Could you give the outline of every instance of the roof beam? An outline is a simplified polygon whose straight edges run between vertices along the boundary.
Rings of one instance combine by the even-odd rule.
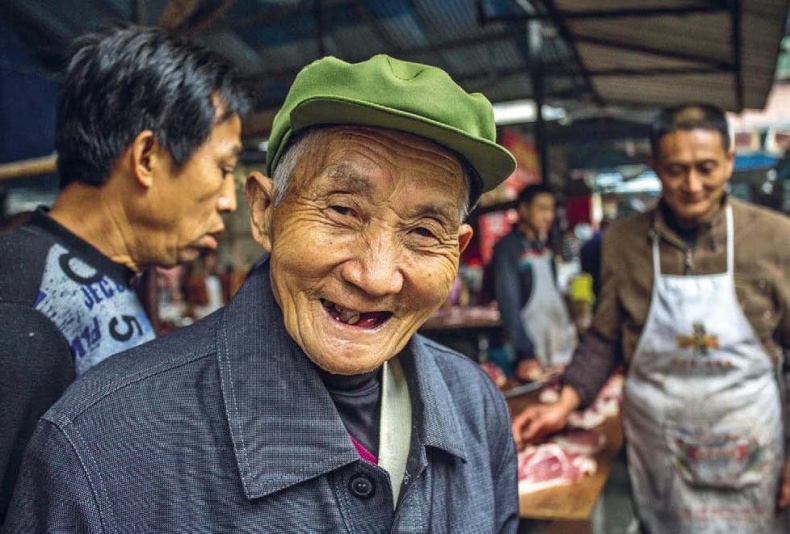
[[[0,180],[19,178],[30,176],[53,173],[57,170],[57,157],[55,153],[47,156],[24,160],[0,164]]]
[[[545,0],[544,5],[551,20],[562,38],[570,49],[582,76],[593,99],[599,106],[603,106],[603,99],[594,86],[585,65],[582,61],[575,43],[573,34],[568,28],[562,15],[551,0]]]
[[[260,14],[254,16],[246,17],[242,20],[229,20],[227,25],[231,28],[241,28],[263,24],[277,23],[301,13],[306,16],[313,10],[313,5],[312,0],[301,0],[295,5],[288,5],[272,7],[260,10]],[[329,8],[340,5],[348,4],[352,5],[357,4],[362,0],[332,0],[324,2],[323,8]]]
[[[236,0],[223,0],[201,14],[201,11],[192,12],[181,19],[177,25],[173,27],[176,31],[181,33],[188,38],[192,38],[213,24]],[[191,4],[191,0],[171,0],[171,2]]]
[[[468,47],[474,47],[482,43],[484,44],[511,39],[512,37],[512,30],[507,30],[482,36],[473,40],[466,38],[454,40],[450,40],[439,43],[426,46],[402,49],[396,54],[405,60],[422,54],[450,51]],[[301,69],[301,67],[296,68],[290,68],[273,70],[250,77],[249,79],[253,80],[265,77],[268,78],[278,78],[291,79],[295,77]],[[550,67],[561,67],[563,64],[554,64]],[[520,72],[525,72],[523,67],[518,67]],[[359,56],[359,59],[365,59],[369,56]],[[353,57],[346,59],[349,61],[354,61]]]
[[[557,15],[551,13],[516,13],[508,15],[488,15],[485,11],[484,0],[477,0],[478,14],[482,24],[497,22],[504,22],[538,20],[555,21],[555,17],[559,16],[563,20],[596,20],[641,17],[672,16],[683,16],[695,14],[718,13],[730,10],[726,5],[707,5],[665,8],[634,8],[626,9],[563,11],[557,10]]]
[[[735,74],[735,99],[737,108],[735,111],[741,112],[744,108],[744,98],[743,77],[741,59],[742,46],[741,35],[741,0],[734,0],[731,11],[732,23],[731,21],[732,35],[732,58]]]
[[[725,62],[708,57],[680,52],[663,50],[658,48],[635,44],[621,43],[609,39],[580,35],[575,36],[575,42],[602,46],[610,48],[653,55],[667,58],[704,64],[724,70],[730,70],[736,68],[732,62]]]
[[[158,21],[159,26],[168,30],[174,30],[179,27],[186,24],[190,16],[194,13],[198,6],[198,0],[171,0],[166,4]]]
[[[373,16],[365,3],[361,2],[354,3],[355,10],[362,20],[374,29],[378,37],[384,44],[387,49],[392,51],[391,55],[399,57],[403,55],[403,51],[390,37],[379,22],[377,18]]]
[[[294,69],[283,69],[275,71],[269,71],[242,78],[246,82],[253,82],[260,79],[271,80],[275,78],[290,79],[295,77],[302,68],[296,68]],[[557,76],[578,76],[579,71],[569,70],[567,64],[560,62],[547,64],[543,67],[551,74]],[[496,76],[509,76],[519,74],[529,75],[529,70],[528,65],[520,65],[507,69],[496,69]],[[459,83],[465,83],[490,77],[488,71],[483,75],[474,74],[463,76],[457,76],[453,78]],[[423,52],[430,52],[433,48],[419,49]]]
[[[688,68],[658,68],[638,69],[620,68],[588,70],[589,75],[595,77],[628,76],[636,77],[643,76],[676,75],[703,74],[719,74],[723,72],[728,73],[732,72],[731,69],[721,69],[708,67]]]

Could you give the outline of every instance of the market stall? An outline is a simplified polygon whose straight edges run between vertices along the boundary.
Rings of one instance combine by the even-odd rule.
[[[525,524],[540,528],[540,532],[592,532],[595,510],[613,467],[623,446],[622,422],[619,412],[619,392],[611,390],[602,394],[610,400],[602,401],[603,397],[590,409],[599,414],[594,415],[578,412],[570,421],[578,426],[576,431],[583,427],[585,432],[597,436],[599,446],[584,461],[591,460],[592,469],[572,481],[545,482],[530,486],[530,481],[525,481],[524,452],[519,455],[519,478],[520,512]],[[526,408],[537,403],[550,401],[552,384],[549,380],[543,388],[516,396],[509,392],[517,392],[520,387],[511,382],[504,388],[511,414],[518,414]],[[557,450],[557,444],[565,451],[581,452],[581,449],[571,447],[554,436],[538,447],[544,447],[548,450]],[[620,382],[612,387],[620,388],[622,375],[614,380]],[[610,402],[609,407],[604,407],[602,402]],[[522,385],[520,389],[534,389]],[[549,486],[541,489],[541,484]],[[612,403],[616,401],[617,410]]]

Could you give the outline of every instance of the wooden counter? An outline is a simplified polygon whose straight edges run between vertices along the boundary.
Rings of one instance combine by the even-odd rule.
[[[431,330],[484,329],[495,329],[501,326],[499,311],[495,308],[474,306],[472,307],[458,307],[442,308],[433,314],[423,325],[420,329],[431,331]]]
[[[502,337],[500,332],[501,326],[499,313],[496,308],[484,307],[451,307],[442,308],[433,314],[420,329],[420,333],[433,340],[466,355],[476,361],[482,361],[486,349]]]
[[[622,445],[622,424],[620,416],[607,418],[600,428],[606,437],[606,443],[603,449],[593,457],[598,464],[596,473],[572,484],[555,487],[520,495],[520,514],[522,518],[576,521],[589,519],[609,474],[612,464]],[[538,402],[536,394],[527,394],[507,400],[512,414],[518,413],[527,406]]]

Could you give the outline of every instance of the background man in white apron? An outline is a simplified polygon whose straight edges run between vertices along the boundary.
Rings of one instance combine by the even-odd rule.
[[[493,257],[494,294],[500,310],[503,325],[516,355],[516,377],[522,380],[529,380],[532,372],[546,366],[568,363],[576,343],[576,332],[561,294],[556,285],[552,250],[547,246],[549,232],[555,216],[555,195],[547,185],[534,184],[526,187],[520,192],[517,203],[519,222],[495,245]]]
[[[664,188],[656,209],[612,224],[603,240],[602,290],[593,326],[581,343],[563,377],[565,385],[557,404],[522,412],[512,425],[518,445],[563,427],[570,411],[591,401],[618,362],[624,358],[629,368],[625,389],[624,416],[630,476],[637,508],[644,530],[651,533],[756,532],[782,532],[776,510],[790,505],[790,480],[785,453],[784,357],[790,345],[790,220],[779,214],[726,196],[725,187],[732,173],[734,158],[724,112],[711,106],[687,105],[661,111],[652,124],[652,165]]]

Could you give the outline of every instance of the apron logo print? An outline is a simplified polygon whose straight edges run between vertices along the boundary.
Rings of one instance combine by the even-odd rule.
[[[757,452],[757,445],[751,442],[728,445],[709,446],[685,444],[681,440],[677,440],[678,447],[685,453],[680,455],[681,460],[685,460],[695,462],[712,462],[732,460],[733,461],[742,462],[753,459]]]
[[[704,324],[700,323],[693,323],[693,335],[680,335],[676,336],[677,347],[683,349],[691,348],[696,355],[703,356],[707,356],[710,349],[719,349],[719,343],[718,336],[707,334]]]

